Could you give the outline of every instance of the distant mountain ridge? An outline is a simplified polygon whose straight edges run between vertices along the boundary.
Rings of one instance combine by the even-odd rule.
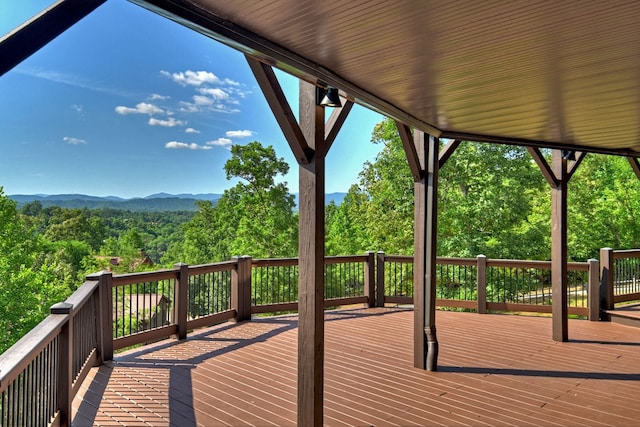
[[[7,196],[16,202],[19,208],[30,202],[39,201],[43,207],[57,206],[64,208],[112,209],[149,212],[180,211],[197,211],[196,200],[209,201],[215,204],[223,194],[211,193],[192,194],[186,193],[179,194],[155,193],[142,198],[131,198],[127,199],[115,196],[93,196],[81,194],[66,194],[48,195],[42,194],[28,195],[20,194]],[[332,193],[326,195],[325,200],[327,204],[332,201],[337,204],[341,203],[347,193]],[[297,204],[298,196],[299,195],[295,194]]]

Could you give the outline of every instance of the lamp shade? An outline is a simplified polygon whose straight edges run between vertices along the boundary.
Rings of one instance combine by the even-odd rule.
[[[339,96],[338,89],[333,87],[328,87],[327,89],[319,88],[318,89],[317,104],[321,106],[328,107],[342,107],[341,101]]]

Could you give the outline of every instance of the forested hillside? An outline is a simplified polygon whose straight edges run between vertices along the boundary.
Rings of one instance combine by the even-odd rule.
[[[298,247],[298,222],[294,196],[281,179],[290,167],[272,148],[253,142],[246,145],[234,145],[224,171],[228,179],[239,179],[239,183],[224,192],[215,204],[210,201],[197,201],[197,211],[137,212],[118,209],[61,208],[34,201],[20,207],[0,190],[0,331],[0,353],[46,316],[51,305],[65,299],[83,282],[85,275],[105,269],[119,273],[171,267],[178,262],[197,264],[226,260],[233,256],[247,254],[256,258],[296,256]],[[501,258],[546,260],[550,258],[550,188],[525,148],[463,142],[440,172],[438,232],[438,255],[444,256]],[[413,254],[413,183],[394,123],[386,119],[375,127],[371,142],[384,145],[375,161],[364,165],[358,182],[352,185],[341,204],[329,203],[326,210],[326,255],[362,254],[366,251],[384,251],[390,254]],[[579,262],[597,256],[600,247],[627,248],[638,247],[640,240],[640,184],[625,158],[589,154],[569,182],[569,258]]]

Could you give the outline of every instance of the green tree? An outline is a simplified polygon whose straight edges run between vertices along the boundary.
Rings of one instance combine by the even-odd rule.
[[[184,241],[170,248],[163,259],[164,263],[183,261],[189,263],[206,263],[224,260],[236,255],[250,255],[254,257],[262,257],[295,256],[297,252],[297,218],[294,212],[295,201],[285,182],[277,182],[278,176],[287,174],[289,167],[283,158],[278,158],[272,146],[265,147],[255,140],[245,146],[233,145],[231,151],[232,156],[225,165],[226,179],[240,178],[240,182],[226,191],[215,206],[209,202],[198,202],[198,212],[184,227]]]
[[[58,208],[51,210],[52,214],[49,219],[47,227],[44,236],[48,239],[54,241],[74,240],[85,242],[95,251],[99,250],[105,235],[105,228],[101,218],[92,215],[88,209],[68,209]]]
[[[297,221],[293,211],[295,204],[294,196],[289,193],[286,182],[276,182],[276,177],[287,174],[289,167],[283,158],[278,158],[272,146],[265,147],[255,140],[245,146],[233,145],[231,151],[232,156],[224,166],[227,179],[240,178],[240,182],[224,193],[217,206],[219,216],[218,227],[226,227],[227,232],[233,237],[229,249],[235,254],[248,254],[258,257],[293,256],[297,253]]]
[[[47,316],[50,306],[65,299],[72,292],[59,278],[54,264],[46,258],[46,247],[43,241],[31,233],[19,214],[16,203],[8,198],[0,186],[0,332],[0,352],[4,351]]]
[[[568,235],[569,255],[576,260],[586,260],[590,258],[598,258],[598,250],[603,247],[611,247],[617,249],[637,248],[640,240],[640,181],[633,172],[628,162],[624,157],[588,154],[573,176],[568,186]]]
[[[501,145],[462,143],[439,173],[438,255],[471,257],[482,253],[490,257],[505,258],[517,257],[539,259],[548,259],[549,215],[543,221],[535,209],[539,206],[532,201],[542,197],[549,207],[549,191],[538,168],[523,148]],[[365,164],[358,185],[351,187],[345,200],[331,215],[331,220],[327,227],[327,248],[330,253],[357,253],[368,250],[383,250],[388,253],[413,254],[414,185],[408,166],[406,156],[393,121],[387,119],[375,126],[371,142],[385,145],[374,162]]]

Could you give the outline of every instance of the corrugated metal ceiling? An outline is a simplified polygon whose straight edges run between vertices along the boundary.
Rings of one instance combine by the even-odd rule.
[[[453,136],[465,139],[544,143],[549,146],[576,146],[596,150],[633,151],[640,155],[640,5],[639,1],[475,0],[466,1],[312,0],[133,0],[139,3],[152,4],[186,24],[310,80],[318,79],[334,84],[349,96],[386,114],[440,136]]]

